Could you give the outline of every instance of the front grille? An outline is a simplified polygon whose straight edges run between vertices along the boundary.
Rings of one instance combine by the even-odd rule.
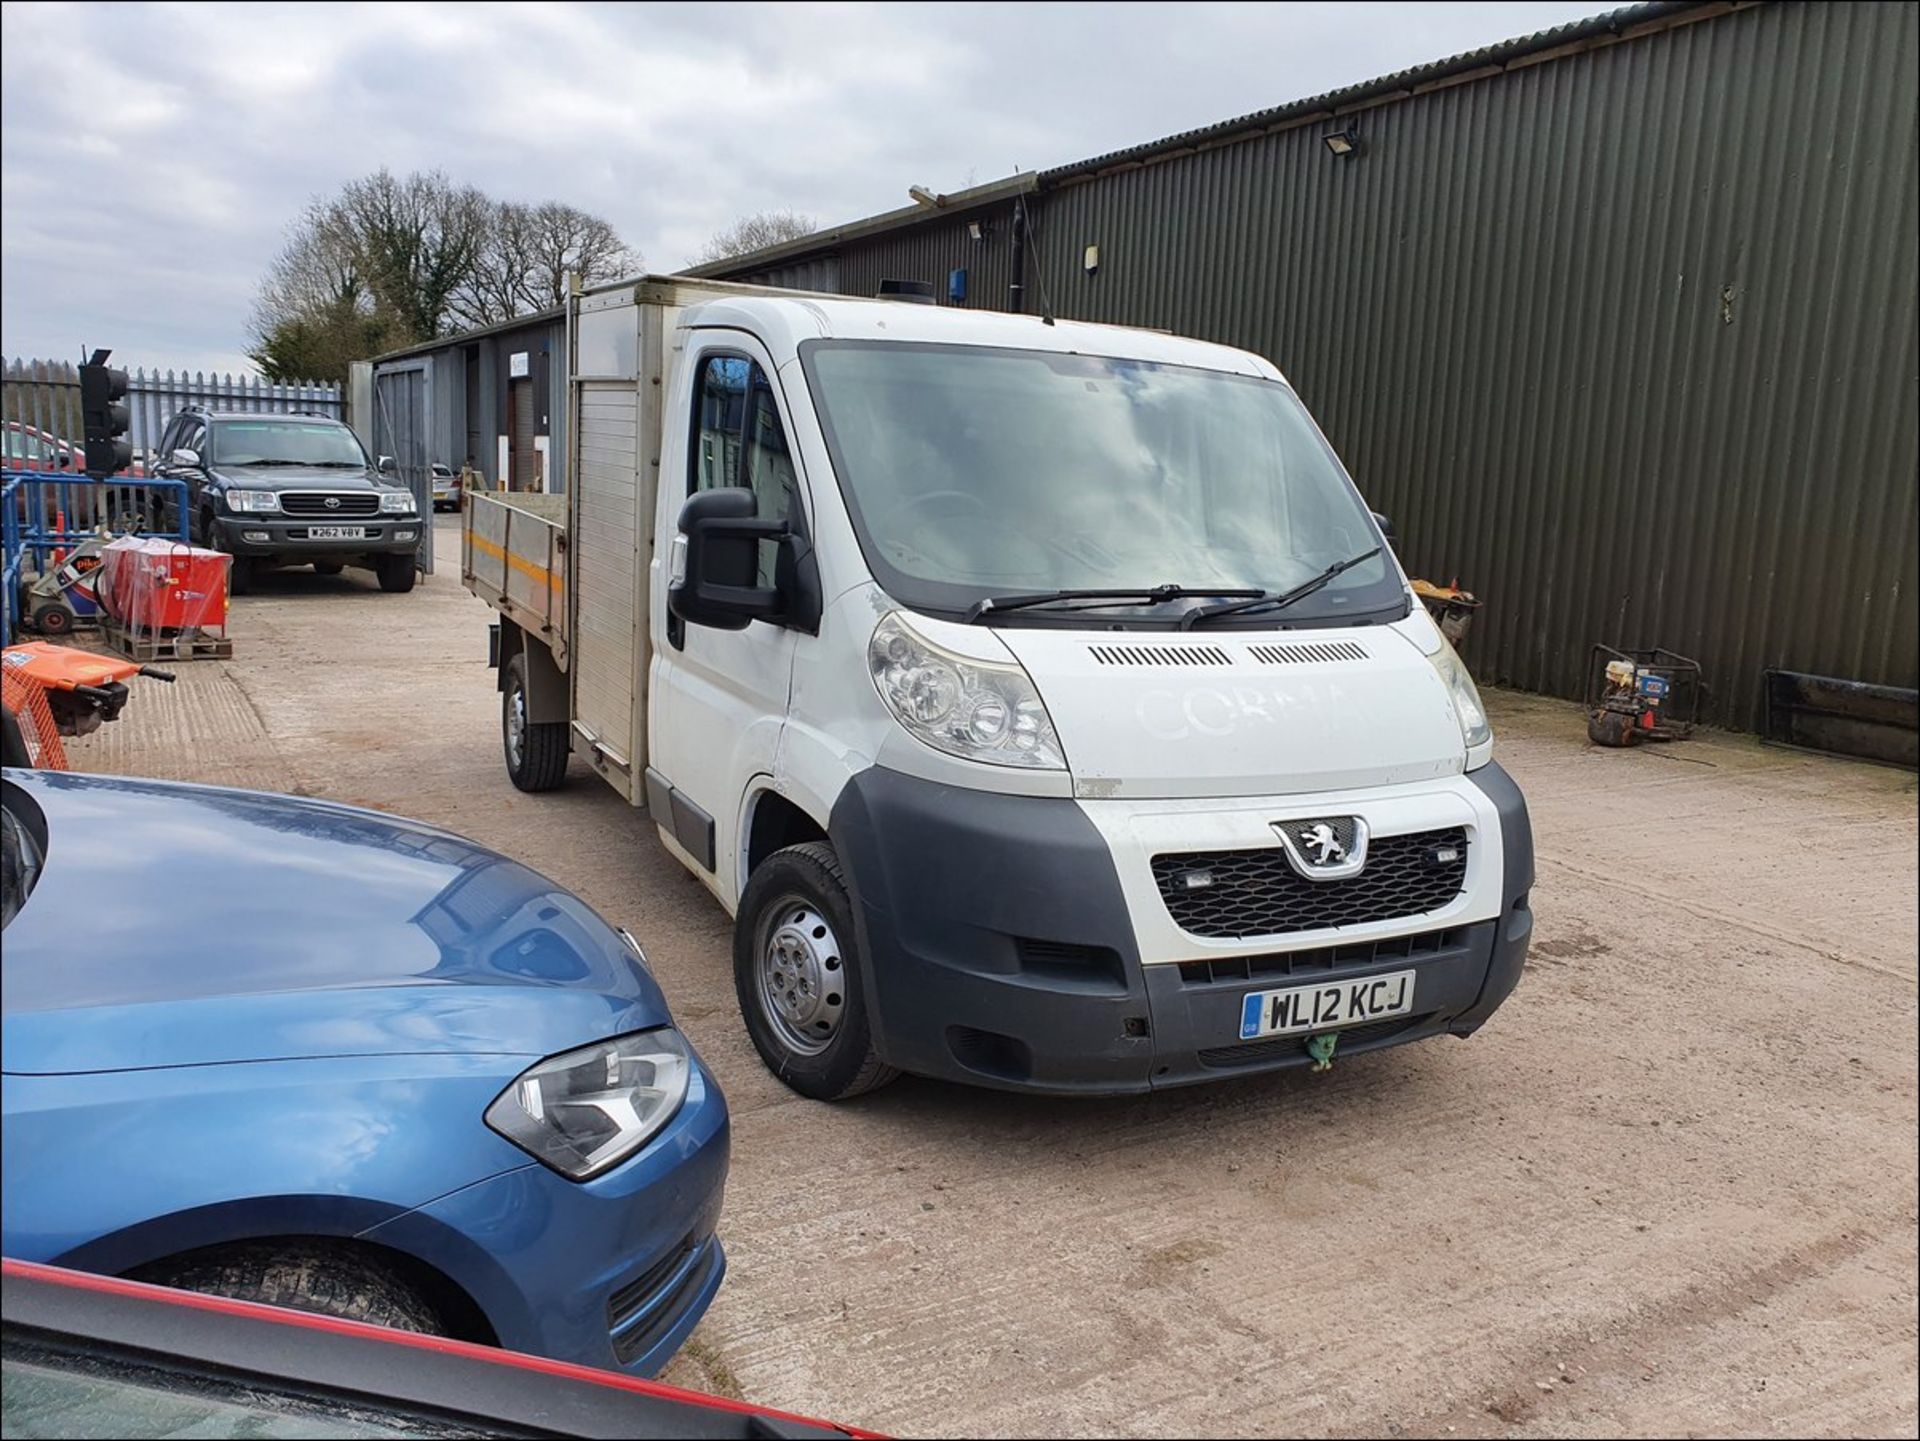
[[[1225,1069],[1265,1064],[1291,1055],[1305,1060],[1307,1035],[1292,1035],[1245,1043],[1201,1049],[1196,1055],[1200,1063],[1210,1068]],[[1341,1040],[1336,1053],[1383,1041],[1429,1021],[1434,1013],[1423,1015],[1398,1017],[1344,1029],[1335,1028]]]
[[[1459,927],[1411,935],[1268,955],[1221,957],[1178,963],[1178,971],[1184,988],[1191,990],[1220,986],[1243,991],[1249,982],[1329,979],[1385,961],[1425,958],[1460,949],[1467,944],[1468,929]]]
[[[634,1280],[613,1293],[606,1309],[615,1357],[622,1366],[645,1353],[681,1319],[684,1299],[695,1293],[708,1277],[716,1258],[711,1235],[681,1245]]]
[[[1238,938],[1362,924],[1423,914],[1442,907],[1460,894],[1466,875],[1468,848],[1464,827],[1372,838],[1363,871],[1346,880],[1312,881],[1298,875],[1279,846],[1241,850],[1158,854],[1151,866],[1164,901],[1177,925],[1192,935],[1220,938]],[[1210,873],[1210,883],[1189,889],[1184,878],[1197,871]],[[1450,848],[1456,853],[1451,861],[1435,861],[1434,853]]]
[[[349,492],[333,494],[282,492],[280,496],[281,509],[288,515],[320,519],[369,517],[379,513],[380,497],[372,492]],[[338,505],[329,505],[329,501],[337,501]]]

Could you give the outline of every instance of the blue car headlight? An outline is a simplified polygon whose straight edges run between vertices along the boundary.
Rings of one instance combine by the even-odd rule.
[[[557,1172],[577,1181],[589,1179],[626,1159],[671,1120],[687,1096],[692,1059],[684,1040],[671,1028],[660,1028],[605,1040],[543,1060],[522,1074],[488,1106],[484,1116],[488,1126]]]

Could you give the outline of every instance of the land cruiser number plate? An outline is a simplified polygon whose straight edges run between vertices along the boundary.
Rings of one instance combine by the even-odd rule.
[[[312,540],[361,540],[366,538],[366,528],[362,526],[351,526],[339,525],[323,526],[318,525],[309,527],[308,538]]]
[[[1412,1010],[1416,973],[1412,969],[1398,972],[1343,981],[1254,992],[1244,995],[1239,1039],[1250,1040],[1281,1035],[1315,1033],[1374,1022],[1408,1013]]]

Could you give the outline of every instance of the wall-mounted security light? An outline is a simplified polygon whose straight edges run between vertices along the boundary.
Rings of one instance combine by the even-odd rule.
[[[1083,269],[1088,276],[1094,275],[1098,270],[1100,263],[1100,252],[1098,244],[1090,244],[1085,247],[1083,254]]]
[[[978,219],[968,222],[967,231],[970,239],[976,243],[984,241],[988,232],[986,224]]]
[[[1337,158],[1351,158],[1361,153],[1362,145],[1357,126],[1350,124],[1345,130],[1324,135],[1322,139],[1330,153]]]

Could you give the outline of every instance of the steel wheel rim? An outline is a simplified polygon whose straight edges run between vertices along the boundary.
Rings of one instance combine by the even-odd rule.
[[[846,1010],[846,965],[839,942],[829,922],[815,905],[799,896],[782,897],[770,910],[758,949],[757,976],[762,1012],[785,1047],[807,1057],[821,1054],[834,1040]]]
[[[521,763],[527,725],[525,689],[517,683],[510,687],[507,698],[506,748],[510,766],[517,770]]]

